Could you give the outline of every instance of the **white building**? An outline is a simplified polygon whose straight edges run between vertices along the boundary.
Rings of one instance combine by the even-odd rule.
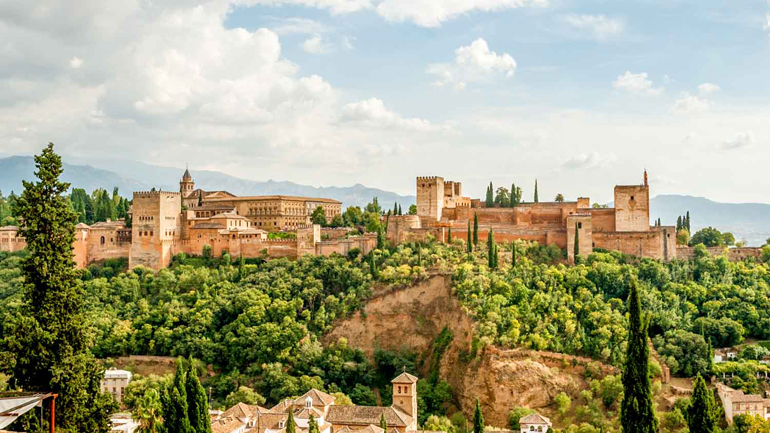
[[[538,413],[534,413],[523,417],[519,420],[520,428],[520,433],[546,433],[552,428],[552,424],[549,418],[543,416]]]
[[[102,392],[106,392],[111,393],[118,402],[122,402],[125,389],[132,379],[132,374],[130,371],[122,370],[118,370],[114,368],[111,368],[105,371],[105,376],[101,383]]]

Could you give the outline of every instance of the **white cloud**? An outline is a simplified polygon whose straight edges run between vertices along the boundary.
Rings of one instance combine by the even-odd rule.
[[[703,95],[707,95],[721,90],[721,87],[715,84],[711,83],[704,83],[698,86],[698,88],[699,92]]]
[[[342,47],[346,50],[353,50],[354,48],[353,42],[357,39],[353,37],[344,36],[342,40]]]
[[[561,17],[561,20],[576,30],[586,33],[598,40],[605,40],[613,36],[621,35],[625,29],[625,24],[623,20],[619,18],[614,18],[603,15],[589,15],[585,14],[577,15],[566,15]]]
[[[461,90],[465,88],[468,82],[475,82],[503,76],[507,78],[513,77],[517,64],[513,57],[507,53],[498,54],[490,49],[487,43],[484,39],[479,38],[470,44],[456,49],[454,63],[446,63],[432,64],[428,66],[426,72],[437,77],[433,84],[439,86],[453,85],[455,89]]]
[[[681,98],[676,100],[673,106],[670,108],[669,112],[673,114],[686,114],[702,112],[708,110],[712,105],[710,101],[691,95],[684,91]]]
[[[574,170],[579,170],[584,169],[605,167],[615,161],[616,157],[612,154],[602,155],[595,152],[588,154],[581,154],[573,157],[561,164],[561,169]]]
[[[442,23],[463,15],[478,11],[483,12],[488,12],[525,7],[544,7],[548,5],[548,0],[383,0],[377,6],[377,13],[388,21],[397,22],[410,21],[422,27],[440,27]]]
[[[363,10],[372,8],[374,4],[369,0],[243,0],[238,3],[248,4],[255,4],[275,6],[278,5],[298,5],[328,10],[333,14],[343,14],[357,12]]]
[[[698,139],[698,135],[696,132],[692,131],[691,131],[683,138],[682,142],[685,143],[691,143]]]
[[[69,62],[70,67],[74,69],[78,69],[82,66],[83,62],[83,60],[77,57],[73,57]]]
[[[720,146],[726,150],[734,150],[749,147],[754,143],[754,135],[752,131],[737,133],[733,139],[723,141]]]
[[[332,46],[323,39],[320,35],[316,35],[304,41],[302,45],[303,49],[307,52],[311,54],[329,54],[332,50]]]
[[[287,18],[271,18],[276,24],[271,25],[270,29],[280,36],[295,34],[311,34],[315,35],[330,32],[332,29],[327,25],[311,19],[300,17],[291,17]]]
[[[665,91],[663,87],[655,88],[653,82],[648,79],[648,73],[642,73],[634,74],[627,70],[624,74],[619,76],[612,84],[613,88],[617,90],[621,90],[635,95],[656,96],[661,94]]]
[[[345,105],[342,110],[341,121],[346,122],[354,122],[363,124],[369,127],[388,129],[404,129],[420,131],[425,131],[437,129],[426,120],[415,118],[405,118],[387,109],[382,100],[375,98],[371,98],[362,101]]]

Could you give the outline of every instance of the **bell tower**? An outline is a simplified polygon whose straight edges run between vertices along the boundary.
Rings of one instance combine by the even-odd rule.
[[[180,192],[183,199],[187,197],[195,188],[195,184],[191,175],[187,167],[180,182]]]
[[[393,392],[393,406],[413,418],[416,427],[417,414],[418,410],[417,403],[417,384],[418,378],[405,372],[392,380]]]

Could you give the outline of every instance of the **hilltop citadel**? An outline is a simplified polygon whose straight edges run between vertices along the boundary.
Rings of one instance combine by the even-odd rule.
[[[104,259],[128,258],[130,267],[143,266],[156,270],[167,266],[175,254],[201,255],[207,245],[215,257],[227,252],[234,257],[298,257],[305,254],[328,255],[334,253],[345,254],[356,248],[365,255],[377,246],[376,233],[348,237],[346,230],[330,229],[311,224],[310,215],[320,206],[328,221],[342,213],[342,203],[332,199],[276,195],[239,197],[226,191],[207,191],[197,188],[188,169],[181,178],[179,192],[157,191],[133,193],[132,225],[129,229],[122,220],[77,225],[74,249],[76,265],[81,268]],[[693,255],[691,247],[677,246],[675,226],[650,226],[650,189],[645,171],[641,184],[614,186],[614,208],[594,208],[587,197],[579,197],[577,201],[520,203],[515,208],[486,207],[484,201],[463,196],[462,183],[433,176],[416,178],[417,214],[384,216],[387,239],[394,243],[425,239],[429,235],[443,242],[450,242],[449,236],[465,240],[470,222],[478,217],[479,237],[485,238],[491,229],[495,242],[508,242],[520,239],[556,246],[567,251],[568,260],[573,262],[576,249],[580,256],[588,256],[596,248],[667,261]],[[0,251],[18,251],[27,246],[16,227],[0,227]],[[728,257],[735,259],[760,255],[757,248],[731,248]],[[295,235],[287,239],[269,239],[269,232],[288,231]]]

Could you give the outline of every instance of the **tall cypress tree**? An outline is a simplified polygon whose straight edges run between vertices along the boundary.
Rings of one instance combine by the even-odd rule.
[[[692,396],[690,399],[691,403],[685,414],[690,433],[710,433],[714,432],[717,418],[713,393],[707,389],[706,383],[698,372],[694,385]]]
[[[185,383],[188,405],[188,417],[191,429],[196,433],[212,433],[211,422],[207,398],[205,390],[201,384],[195,371],[192,357],[190,357]]]
[[[378,270],[374,253],[374,251],[370,251],[370,262],[369,260],[370,267],[370,272],[374,280],[378,278]]]
[[[69,431],[110,432],[110,414],[118,408],[111,395],[102,393],[100,385],[104,370],[92,355],[82,286],[77,284],[72,249],[74,227],[78,217],[68,204],[64,195],[71,185],[59,181],[63,171],[61,159],[54,151],[53,144],[49,143],[42,153],[34,157],[38,182],[23,181],[25,191],[14,199],[13,214],[22,224],[20,231],[27,243],[27,257],[21,262],[24,281],[22,302],[19,312],[5,320],[1,345],[6,351],[6,358],[2,370],[10,375],[9,387],[31,392],[57,392],[55,420],[58,427]],[[18,422],[24,430],[29,430],[28,418]]]
[[[574,247],[574,252],[573,250],[575,262],[580,253],[579,242],[579,234],[578,223],[576,223],[575,226]]]
[[[514,240],[511,244],[512,258],[512,267],[515,268],[516,266],[517,257],[516,256],[516,244]]]
[[[381,428],[387,433],[388,429],[387,427],[387,423],[384,412],[381,415],[379,425],[380,423],[380,428]]]
[[[484,433],[484,419],[482,411],[480,407],[479,399],[477,399],[475,408],[474,412],[473,423],[473,433]]]
[[[451,246],[452,240],[452,230],[450,226],[448,229],[447,244],[450,244]]]
[[[182,357],[177,360],[177,368],[172,381],[164,390],[161,400],[162,407],[161,408],[164,428],[166,433],[193,433],[189,418],[189,408],[187,398],[186,380],[188,374],[187,367]]]
[[[534,202],[537,203],[539,202],[538,189],[538,182],[536,178],[535,183],[534,198]]]
[[[490,269],[495,269],[495,261],[494,257],[495,251],[495,247],[493,235],[493,231],[491,228],[488,233],[487,245],[488,247],[488,265]]]
[[[676,228],[677,232],[681,231],[683,227],[682,222],[682,218],[680,214],[677,219],[677,223]]]
[[[398,203],[394,203],[393,215],[398,215]]]
[[[320,433],[318,425],[315,419],[312,414],[309,415],[308,428],[308,433]]]
[[[509,204],[511,208],[515,207],[519,204],[517,202],[516,191],[516,187],[515,182],[511,184],[510,196],[510,200]]]
[[[624,368],[622,375],[622,381],[624,389],[624,396],[621,405],[621,424],[623,433],[658,433],[658,421],[653,408],[651,387],[648,370],[649,359],[648,334],[648,320],[642,317],[641,304],[637,282],[634,279],[631,283],[631,289],[628,299],[629,321],[628,343]]]
[[[400,204],[398,206],[398,215],[403,215],[402,208]]]
[[[478,244],[478,217],[477,213],[474,213],[474,217],[473,236],[473,241],[474,247],[479,245]]]
[[[288,420],[287,420],[285,429],[286,433],[296,433],[296,424],[294,419],[293,412],[292,410],[289,410]]]
[[[490,182],[490,183],[487,190],[486,199],[485,201],[486,207],[490,208],[494,206],[494,190],[492,182]]]
[[[688,232],[692,233],[691,228],[691,224],[690,213],[688,210],[686,213],[686,228]]]
[[[471,225],[470,221],[468,221],[467,234],[467,251],[469,255],[472,253],[473,249],[472,237],[471,230]]]

